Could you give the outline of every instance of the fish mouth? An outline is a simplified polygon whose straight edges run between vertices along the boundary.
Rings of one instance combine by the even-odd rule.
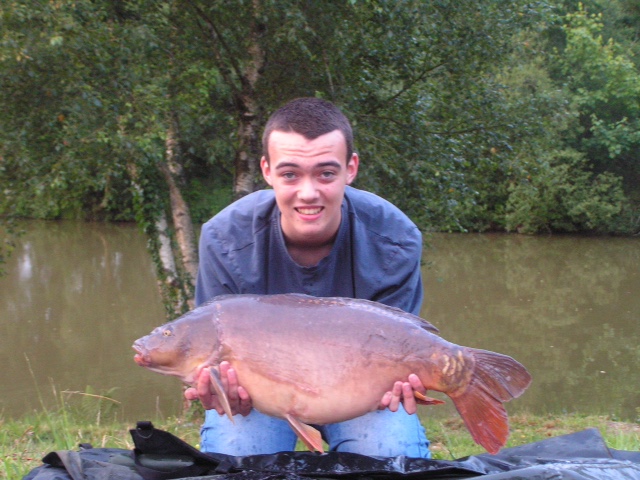
[[[132,347],[136,353],[134,356],[134,360],[139,366],[148,367],[151,363],[148,355],[142,347],[135,342]]]

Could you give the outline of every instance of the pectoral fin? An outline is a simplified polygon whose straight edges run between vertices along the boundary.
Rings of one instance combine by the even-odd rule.
[[[416,403],[420,404],[421,405],[435,405],[444,404],[445,402],[441,400],[429,397],[428,397],[417,391],[414,391],[414,395],[416,399]]]
[[[324,452],[323,448],[321,435],[319,431],[311,426],[304,423],[291,415],[287,414],[285,418],[300,440],[305,444],[310,451],[316,451],[322,453]]]
[[[220,378],[219,373],[216,369],[210,367],[210,375],[212,387],[214,392],[218,397],[223,408],[226,414],[232,423],[235,423],[229,402],[225,391]]]

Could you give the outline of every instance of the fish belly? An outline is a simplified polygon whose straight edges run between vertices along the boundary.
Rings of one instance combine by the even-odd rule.
[[[266,414],[282,418],[289,415],[311,424],[329,424],[351,419],[377,409],[384,393],[392,388],[395,381],[407,379],[408,375],[424,369],[415,358],[410,362],[403,356],[394,354],[392,342],[388,342],[384,352],[375,351],[363,344],[342,342],[335,338],[330,342],[315,342],[299,340],[279,349],[271,342],[266,351],[258,352],[248,349],[248,345],[237,345],[230,349],[234,354],[226,358],[237,372],[239,384],[247,390],[255,408]]]
[[[308,424],[331,424],[354,418],[377,409],[384,393],[391,388],[398,375],[387,375],[387,381],[370,381],[363,377],[362,372],[354,373],[352,380],[344,380],[339,382],[331,381],[279,377],[256,374],[254,369],[246,369],[244,365],[236,363],[234,367],[238,373],[239,383],[247,389],[255,408],[263,413],[280,418],[290,415]]]

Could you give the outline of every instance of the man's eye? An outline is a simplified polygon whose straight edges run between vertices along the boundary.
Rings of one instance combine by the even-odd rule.
[[[333,179],[336,175],[337,174],[333,171],[324,171],[319,175],[324,179]]]
[[[282,175],[283,178],[287,180],[292,180],[296,178],[296,177],[295,173],[291,172],[284,172]]]

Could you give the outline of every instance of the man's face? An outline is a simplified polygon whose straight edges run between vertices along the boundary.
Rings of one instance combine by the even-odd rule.
[[[274,190],[277,204],[281,212],[281,226],[288,244],[311,247],[322,246],[332,242],[339,227],[341,219],[341,206],[344,195],[345,186],[350,184],[356,177],[359,161],[358,156],[354,153],[350,161],[346,163],[346,144],[343,134],[338,129],[310,141],[300,134],[275,131],[271,133],[268,143],[270,162],[264,156],[261,160],[261,167],[264,178]]]

